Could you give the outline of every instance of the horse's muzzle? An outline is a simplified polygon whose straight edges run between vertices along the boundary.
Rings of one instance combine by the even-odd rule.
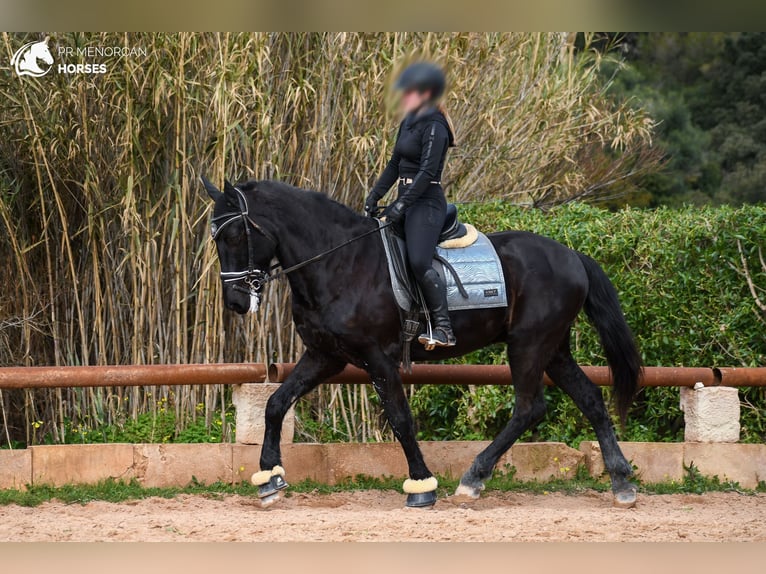
[[[251,308],[251,302],[249,294],[241,290],[232,288],[232,286],[226,286],[224,290],[224,303],[227,309],[235,312],[241,315],[247,314]]]

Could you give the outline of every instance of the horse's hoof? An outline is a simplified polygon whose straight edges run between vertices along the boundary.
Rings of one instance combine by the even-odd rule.
[[[437,497],[436,491],[430,491],[432,492],[418,493],[412,493],[407,495],[406,506],[412,508],[422,508],[431,507],[436,503]]]
[[[635,487],[634,487],[614,493],[613,505],[617,508],[628,509],[636,507],[637,495],[637,491]]]
[[[277,491],[273,493],[264,497],[259,498],[260,507],[264,509],[271,507],[284,497],[281,491]]]
[[[484,488],[479,488],[460,483],[455,492],[453,499],[459,502],[463,501],[468,502],[474,501],[479,499],[481,491]]]
[[[279,493],[279,491],[283,490],[290,485],[285,481],[283,476],[279,475],[272,475],[268,482],[261,484],[258,488],[258,497],[263,501]]]

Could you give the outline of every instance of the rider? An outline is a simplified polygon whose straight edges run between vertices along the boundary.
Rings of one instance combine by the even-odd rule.
[[[398,194],[396,200],[385,212],[386,220],[404,229],[409,264],[421,289],[432,318],[433,334],[423,333],[417,339],[423,344],[434,343],[440,346],[454,346],[456,342],[449,317],[444,279],[431,267],[434,253],[445,219],[447,205],[440,181],[448,148],[455,145],[454,131],[448,115],[439,101],[445,90],[446,80],[444,72],[436,65],[426,62],[411,64],[402,72],[394,86],[402,92],[400,104],[405,116],[400,125],[392,156],[382,174],[365,201],[365,210],[368,215],[376,214],[378,203],[394,183],[398,181]]]

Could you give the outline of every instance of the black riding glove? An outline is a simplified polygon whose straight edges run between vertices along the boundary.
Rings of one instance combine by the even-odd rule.
[[[402,222],[404,218],[406,207],[402,201],[398,201],[387,209],[386,214],[386,221],[394,225],[398,224]]]
[[[378,210],[378,202],[380,199],[378,195],[373,192],[370,192],[365,202],[364,209],[366,216],[371,217],[376,217]]]

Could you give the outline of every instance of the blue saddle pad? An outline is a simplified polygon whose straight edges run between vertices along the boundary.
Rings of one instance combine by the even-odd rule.
[[[504,307],[507,306],[506,287],[500,259],[493,245],[485,235],[479,232],[477,240],[471,246],[446,249],[437,246],[433,267],[446,281],[448,306],[450,311]],[[407,261],[405,241],[385,227],[381,233],[387,259],[393,292],[400,308],[407,312],[416,310],[420,307],[416,284],[411,275]],[[464,289],[462,294],[454,273],[437,258],[445,260],[458,276]]]

